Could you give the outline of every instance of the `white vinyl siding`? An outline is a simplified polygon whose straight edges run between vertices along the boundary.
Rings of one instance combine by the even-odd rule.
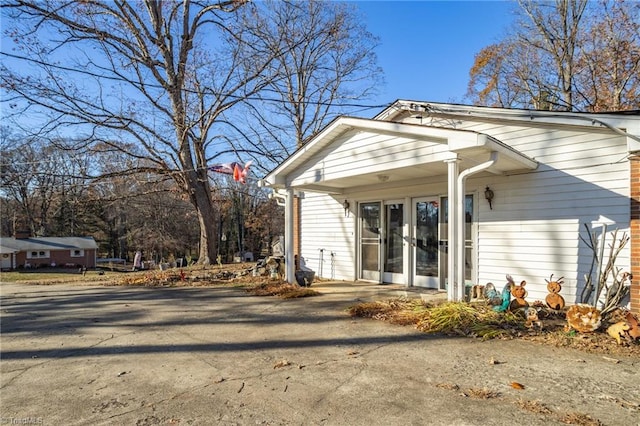
[[[291,175],[292,185],[306,184],[320,181],[355,176],[368,173],[386,172],[391,168],[410,167],[422,164],[428,160],[437,160],[439,155],[443,161],[450,156],[445,143],[419,141],[407,138],[399,138],[388,135],[363,132],[354,133],[350,132],[331,145],[332,149],[327,149],[317,154],[307,163],[311,166]]]
[[[344,198],[333,198],[327,195],[314,193],[305,193],[301,209],[301,255],[304,259],[306,266],[325,278],[341,280],[355,280],[355,274],[355,207],[353,204],[347,218],[345,215],[343,206]],[[320,249],[325,249],[321,255]]]
[[[513,126],[466,125],[465,129],[485,132],[540,162],[537,170],[511,176],[495,176],[484,179],[495,193],[492,211],[481,201],[478,228],[478,268],[480,285],[491,281],[499,289],[506,283],[505,274],[511,274],[516,282],[527,280],[528,300],[544,300],[547,294],[545,279],[565,277],[561,294],[570,305],[579,301],[580,293],[585,281],[584,276],[590,269],[592,253],[579,237],[587,238],[587,228],[593,232],[592,222],[605,218],[616,223],[608,227],[607,243],[612,243],[610,230],[619,229],[619,236],[629,231],[629,169],[625,138],[601,131],[567,130],[549,130],[542,128],[520,128]],[[629,270],[629,245],[618,258],[617,267]]]
[[[491,136],[538,162],[538,169],[497,175],[485,172],[471,177],[466,181],[466,194],[476,194],[475,228],[476,250],[473,260],[479,285],[491,282],[500,290],[506,282],[505,275],[511,275],[516,282],[527,281],[528,301],[543,300],[547,294],[545,279],[565,277],[561,294],[568,304],[576,303],[590,267],[592,253],[580,238],[593,230],[592,223],[604,219],[616,222],[608,227],[607,244],[611,243],[611,230],[619,229],[619,237],[629,230],[629,167],[626,138],[586,121],[576,120],[577,126],[543,124],[535,120],[518,122],[509,120],[499,123],[469,116],[458,116],[454,119],[441,119],[423,124],[480,132]],[[355,222],[358,202],[447,195],[447,175],[442,174],[413,180],[393,181],[362,187],[348,188],[340,195],[306,193],[302,206],[301,252],[309,267],[316,271],[322,266],[322,277],[350,280],[356,276],[356,247]],[[317,154],[303,167],[288,178],[294,185],[373,172],[393,175],[393,171],[426,162],[423,156],[437,154],[436,161],[446,156],[446,146],[442,144],[367,132],[348,132],[337,139],[322,152]],[[630,263],[630,246],[618,258],[617,267],[627,271]],[[486,185],[495,193],[491,210],[483,195]],[[351,203],[351,212],[346,219],[342,205],[345,198]],[[324,249],[323,260],[320,264],[320,248]],[[415,118],[404,122],[415,124]],[[335,255],[331,267],[331,252]]]

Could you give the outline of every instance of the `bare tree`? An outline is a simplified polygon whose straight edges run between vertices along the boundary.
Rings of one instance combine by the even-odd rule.
[[[23,230],[27,230],[33,235],[48,235],[50,231],[50,221],[58,192],[63,185],[64,176],[59,171],[58,163],[64,161],[54,147],[35,140],[28,139],[15,143],[14,148],[3,150],[1,175],[2,191],[6,196],[14,201],[19,210],[14,213],[17,225]]]
[[[577,63],[580,71],[576,76],[576,90],[580,103],[586,105],[585,109],[596,112],[610,110],[637,109],[640,105],[640,34],[640,2],[610,2],[602,0],[597,12],[593,11],[589,18],[591,31],[585,32]]]
[[[249,111],[253,118],[252,137],[264,147],[261,152],[270,154],[270,159],[275,162],[282,160],[335,117],[359,107],[359,102],[371,96],[382,81],[382,72],[376,64],[377,59],[374,50],[379,42],[366,28],[353,5],[329,1],[301,0],[269,0],[262,3],[262,10],[267,21],[260,21],[252,14],[244,13],[244,25],[253,36],[265,41],[271,50],[279,53],[271,65],[274,69],[275,77],[262,95],[259,104],[253,103],[249,105]]]
[[[207,172],[208,163],[234,151],[225,138],[226,113],[237,103],[259,92],[270,80],[269,72],[273,54],[263,42],[243,30],[235,13],[244,1],[165,2],[148,0],[134,3],[122,0],[69,2],[25,0],[8,0],[3,3],[3,11],[13,24],[9,30],[22,54],[3,53],[16,67],[4,60],[1,72],[2,86],[10,95],[4,99],[14,112],[14,116],[41,112],[40,132],[82,132],[88,136],[75,148],[120,151],[133,160],[119,166],[118,175],[154,174],[172,179],[196,210],[200,234],[200,263],[208,264],[216,252],[216,221]],[[26,62],[34,72],[13,70]]]
[[[523,11],[530,19],[531,26],[525,22],[524,26],[527,36],[526,40],[535,47],[548,55],[555,70],[556,81],[549,81],[549,91],[560,93],[561,109],[572,110],[574,105],[574,80],[576,64],[576,51],[579,41],[581,20],[587,4],[587,0],[555,0],[554,4],[532,0],[518,0]]]
[[[24,124],[22,117],[37,117],[37,133],[87,135],[71,148],[98,152],[118,151],[129,158],[98,177],[145,175],[171,181],[194,207],[200,232],[199,263],[208,264],[217,255],[218,220],[207,170],[209,163],[251,156],[271,166],[321,127],[336,107],[367,93],[375,83],[368,80],[377,70],[368,67],[373,57],[371,39],[349,10],[329,1],[249,3],[244,0],[215,0],[172,2],[145,0],[139,2],[87,0],[79,2],[24,0],[6,0],[1,7],[12,25],[7,29],[20,53],[1,52],[5,60],[0,67],[1,88],[10,95],[3,98],[17,123]],[[249,128],[246,111],[261,112],[255,128]],[[293,115],[293,131],[286,121]]]
[[[640,39],[638,17],[640,2],[588,2],[584,0],[558,0],[551,2],[519,0],[522,18],[511,36],[496,44],[483,49],[476,57],[471,71],[467,95],[473,103],[496,106],[575,111],[592,111],[636,109],[640,106]]]
[[[543,78],[530,74],[530,69],[540,69],[542,60],[537,51],[530,46],[516,39],[505,41],[485,47],[476,56],[470,74],[467,96],[473,98],[475,102],[483,105],[495,107],[507,107],[517,105],[527,108],[540,109],[548,109],[555,103],[550,100],[551,93],[545,88],[546,84]]]

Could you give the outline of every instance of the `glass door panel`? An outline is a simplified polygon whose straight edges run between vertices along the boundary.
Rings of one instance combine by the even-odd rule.
[[[465,280],[467,284],[471,283],[474,269],[473,261],[474,257],[474,234],[473,227],[475,222],[473,217],[474,207],[474,199],[473,195],[465,195]],[[443,271],[443,278],[440,284],[440,289],[446,289],[447,284],[445,276],[448,268],[448,197],[442,197],[441,202],[442,207],[440,227],[441,231],[440,235],[441,245],[441,251],[440,255],[441,259],[440,270]]]
[[[359,229],[360,241],[360,264],[361,269],[360,278],[368,280],[380,281],[380,259],[381,231],[380,227],[381,221],[381,202],[360,203],[359,215],[360,231]]]
[[[404,226],[405,222],[404,213],[404,205],[401,203],[385,203],[385,218],[384,249],[384,272],[383,281],[390,283],[404,283],[403,273],[404,253]]]
[[[439,235],[438,231],[439,223],[439,203],[437,199],[431,199],[425,198],[414,200],[413,217],[414,228],[412,245],[414,272],[414,285],[423,287],[438,288],[439,284]]]

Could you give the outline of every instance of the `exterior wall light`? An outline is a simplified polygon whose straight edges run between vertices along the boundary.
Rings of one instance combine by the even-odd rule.
[[[343,203],[344,213],[345,217],[348,217],[349,213],[350,203],[345,199]]]
[[[484,192],[485,198],[488,202],[490,207],[491,210],[492,208],[492,201],[494,198],[494,192],[487,186]]]

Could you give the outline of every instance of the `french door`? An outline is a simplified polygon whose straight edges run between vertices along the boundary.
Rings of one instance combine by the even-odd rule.
[[[382,236],[381,223],[382,217],[381,202],[367,202],[359,204],[359,245],[360,271],[360,278],[365,280],[380,281],[381,277],[380,272],[380,265]]]
[[[360,279],[378,282],[404,284],[444,290],[447,286],[448,254],[448,197],[421,197],[412,199],[409,207],[401,200],[365,202],[359,204],[359,251]],[[473,275],[474,243],[473,195],[467,195],[465,201],[465,279],[470,280]]]
[[[411,250],[413,261],[413,284],[420,287],[439,288],[441,271],[440,266],[440,251],[441,247],[440,240],[440,203],[438,198],[417,198],[413,200],[412,218],[413,228]]]
[[[405,283],[404,270],[406,223],[405,211],[403,202],[386,201],[384,202],[372,202],[360,203],[359,214],[359,227],[360,267],[361,271],[360,278],[367,280],[389,283]]]
[[[384,223],[385,225],[383,235],[383,282],[388,283],[405,283],[404,272],[405,230],[406,222],[403,203],[390,201],[384,203]]]

